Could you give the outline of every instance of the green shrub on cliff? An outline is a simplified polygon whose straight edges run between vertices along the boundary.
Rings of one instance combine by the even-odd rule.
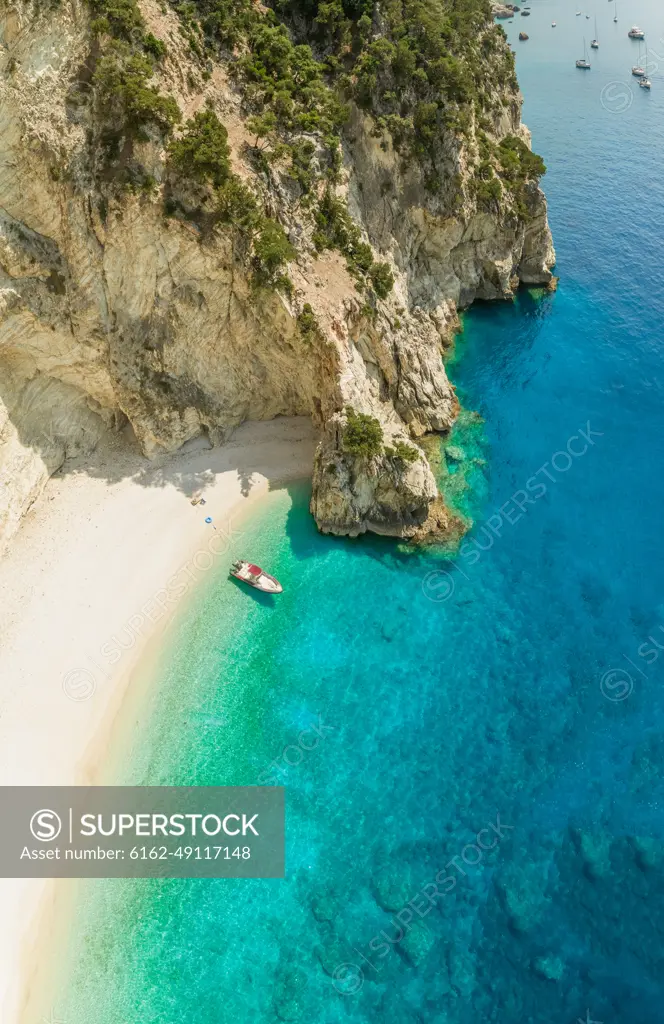
[[[394,284],[394,277],[390,269],[389,264],[383,262],[379,263],[373,262],[369,271],[369,275],[374,289],[378,297],[382,299],[386,299]]]
[[[250,0],[197,0],[195,7],[201,20],[201,25],[207,42],[211,45],[221,46],[231,51],[246,38],[246,34],[257,17],[257,13]],[[182,17],[181,6],[175,5],[178,12]]]
[[[216,210],[219,217],[222,222],[233,225],[237,230],[249,234],[255,231],[259,224],[261,218],[255,194],[237,176],[231,176],[221,187],[215,190]]]
[[[335,134],[348,115],[335,93],[324,83],[324,65],[314,58],[311,48],[307,44],[294,45],[285,25],[273,25],[264,20],[252,26],[248,34],[249,51],[239,58],[235,72],[248,83],[249,100],[259,110],[269,107],[281,129],[288,133],[309,132],[324,137]]]
[[[409,465],[414,463],[418,459],[420,452],[413,446],[399,440],[393,447],[385,446],[385,454],[389,457],[399,461],[404,464]]]
[[[432,123],[440,128],[440,119],[451,105],[471,105],[478,102],[487,77],[488,52],[481,61],[478,42],[487,31],[492,32],[489,0],[393,0],[354,2],[347,0],[277,0],[276,9],[297,25],[304,21],[312,38],[336,56],[346,73],[346,83],[358,103],[376,116],[396,116],[413,124],[414,131],[409,140],[425,154],[430,151]],[[416,108],[423,103],[427,104],[427,118],[414,118]],[[496,69],[503,56],[497,56]]]
[[[100,121],[106,128],[105,134],[107,139],[125,136],[131,139],[145,139],[148,125],[154,125],[167,133],[180,119],[180,112],[174,97],[162,95],[157,88],[149,84],[153,73],[152,61],[144,55],[132,52],[127,43],[113,42],[104,56],[99,59],[93,79],[98,116]]]
[[[498,157],[501,167],[501,175],[508,180],[520,182],[540,178],[546,171],[546,167],[541,157],[531,151],[520,138],[513,136],[507,136],[501,140],[498,146]]]
[[[161,60],[166,54],[167,48],[164,42],[156,37],[150,32],[143,35],[142,45],[145,52],[150,55],[156,60]]]
[[[305,303],[301,311],[297,316],[297,323],[300,335],[303,341],[308,344],[312,344],[323,339],[323,335],[318,323],[316,316],[310,303]]]
[[[141,38],[145,22],[136,0],[89,0],[89,4],[95,20],[93,27],[99,32],[104,31],[116,38],[130,42],[135,39]]]
[[[487,180],[480,178],[476,178],[473,183],[473,191],[477,202],[480,207],[489,210],[494,209],[496,205],[502,197],[503,193],[499,180],[494,176]]]
[[[290,283],[282,272],[284,265],[295,258],[296,252],[288,240],[283,229],[277,222],[270,218],[264,218],[259,229],[253,245],[253,264],[257,283],[274,287],[287,287]]]
[[[214,111],[208,110],[196,112],[193,118],[187,121],[182,136],[170,144],[169,153],[173,164],[180,174],[199,182],[209,182],[218,187],[226,181],[230,174],[230,150],[228,144],[228,133]]]
[[[346,409],[346,423],[343,430],[342,439],[342,447],[344,451],[358,457],[369,458],[379,455],[383,449],[383,433],[379,422],[376,418],[366,414],[356,412],[349,405]]]
[[[163,41],[157,38],[150,32],[145,32],[146,23],[136,0],[88,0],[93,17],[91,28],[94,34],[98,36],[108,35],[114,39],[123,41],[129,44],[136,50],[142,50],[158,61],[166,54],[166,46]]]
[[[527,196],[527,187],[530,183],[538,181],[541,175],[545,174],[546,168],[541,157],[531,152],[522,140],[514,136],[509,136],[501,140],[496,150],[499,175],[514,197],[514,204],[519,215],[524,218],[528,217]]]
[[[372,247],[362,240],[361,231],[350,215],[345,203],[328,188],[321,198],[314,214],[316,230],[312,239],[318,250],[337,249],[345,256],[349,271],[357,278],[362,279],[368,277],[376,293],[380,298],[385,299],[392,288],[394,280],[388,264],[374,262]]]
[[[452,212],[455,201],[454,187],[442,170],[446,157],[445,140],[451,136],[472,138],[476,126],[484,123],[490,132],[517,85],[513,57],[501,28],[494,25],[489,0],[293,0],[291,0],[272,0],[276,12],[304,39],[313,41],[326,58],[330,84],[339,87],[375,118],[376,135],[388,135],[405,162],[416,160],[423,165],[425,186],[431,191],[445,196]],[[532,179],[545,172],[539,157],[528,158],[517,155],[517,162]],[[496,203],[502,195],[496,184],[479,189],[478,201],[482,204]],[[516,194],[523,179],[515,180]]]
[[[180,119],[180,112],[174,97],[164,94],[151,82],[155,62],[161,60],[166,52],[166,45],[145,29],[145,21],[136,0],[88,0],[92,15],[91,30],[96,39],[93,52],[94,72],[92,80],[96,120],[101,131],[90,139],[102,143],[107,172],[112,169],[115,181],[134,188],[137,181],[146,181],[150,178],[125,151],[122,161],[118,161],[121,141],[130,142],[146,140],[148,127],[156,127],[166,135]]]

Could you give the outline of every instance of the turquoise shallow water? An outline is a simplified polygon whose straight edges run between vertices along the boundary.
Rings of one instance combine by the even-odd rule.
[[[275,758],[288,792],[287,881],[88,883],[78,917],[72,971],[58,1013],[71,1024],[156,1024],[293,1021],[356,1024],[444,1024],[600,1021],[661,1022],[664,933],[664,658],[664,564],[660,543],[663,502],[664,263],[664,73],[652,68],[653,93],[628,92],[634,49],[625,34],[638,21],[664,56],[664,10],[652,0],[631,3],[612,25],[613,4],[595,0],[602,46],[588,75],[573,69],[584,30],[569,1],[533,0],[528,42],[517,49],[526,120],[550,170],[545,181],[559,261],[560,291],[546,298],[524,292],[513,305],[479,307],[470,312],[450,370],[465,406],[485,418],[459,430],[453,441],[478,460],[468,468],[465,508],[476,524],[458,559],[402,554],[380,539],[347,542],[319,537],[307,513],[304,485],[273,493],[265,511],[247,523],[237,547],[275,570],[286,590],[274,607],[253,599],[220,577],[208,579],[170,636],[164,669],[151,694],[149,727],[136,735],[124,782],[232,784],[267,782]],[[283,752],[312,723],[322,732],[318,746],[285,772]],[[395,918],[411,899],[424,914],[434,884],[442,894],[431,911],[404,930]],[[513,39],[523,23],[507,26]]]

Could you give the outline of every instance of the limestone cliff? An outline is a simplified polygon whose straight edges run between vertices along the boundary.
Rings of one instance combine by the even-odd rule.
[[[247,125],[247,94],[229,70],[242,46],[237,42],[228,59],[201,60],[174,7],[140,0],[141,36],[166,43],[151,82],[175,100],[185,120],[210,109],[227,129],[233,178],[249,187],[292,245],[287,285],[259,283],[231,225],[211,215],[210,190],[188,188],[172,176],[166,132],[157,124],[120,140],[117,163],[126,173],[123,179],[99,157],[102,118],[93,77],[100,61],[99,30],[82,0],[62,0],[56,5],[4,0],[0,19],[0,549],[52,474],[68,457],[91,451],[102,433],[129,421],[145,453],[172,452],[203,431],[218,444],[243,420],[309,414],[321,432],[311,508],[322,530],[356,534],[367,529],[409,538],[423,525],[437,497],[435,480],[416,439],[426,432],[449,430],[459,407],[440,358],[457,322],[456,311],[475,299],[510,298],[519,282],[549,282],[554,259],[544,197],[535,179],[520,186],[518,207],[509,202],[508,184],[495,187],[505,200],[493,202],[473,188],[479,163],[476,123],[461,137],[450,131],[437,162],[442,185],[431,194],[421,164],[404,160],[373,114],[350,98],[341,137],[342,160],[332,190],[344,202],[388,284],[373,291],[368,276],[360,280],[347,254],[317,243],[311,202],[328,184],[308,185],[308,202],[277,148],[267,166]],[[506,138],[529,139],[520,122],[520,96],[508,83],[481,133],[495,149]],[[371,453],[351,449],[346,440],[348,409],[379,423],[382,443]],[[308,167],[316,167],[318,138],[302,130],[297,142],[310,139]]]

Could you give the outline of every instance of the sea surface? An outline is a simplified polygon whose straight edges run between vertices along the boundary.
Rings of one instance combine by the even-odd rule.
[[[71,1024],[311,1024],[535,1024],[659,1024],[664,1018],[664,291],[664,7],[659,0],[618,0],[618,25],[612,23],[615,1],[587,0],[578,19],[573,0],[532,0],[532,15],[505,26],[515,46],[526,121],[549,169],[545,180],[561,284],[556,295],[524,290],[513,304],[478,306],[468,313],[449,368],[466,411],[438,468],[444,485],[475,524],[459,555],[409,554],[376,537],[347,541],[320,536],[307,511],[307,485],[276,490],[233,540],[232,554],[249,556],[276,572],[286,588],[280,600],[261,600],[227,582],[225,564],[209,572],[173,627],[118,779],[125,784],[255,784],[276,776],[287,788],[287,880],[86,882],[56,1016]],[[626,33],[635,21],[649,33],[651,93],[639,90],[629,71],[639,52]],[[587,74],[573,66],[594,34],[596,14],[600,44]],[[298,737],[304,729],[318,729],[314,749],[303,750]],[[410,902],[420,908],[405,928],[395,919]]]

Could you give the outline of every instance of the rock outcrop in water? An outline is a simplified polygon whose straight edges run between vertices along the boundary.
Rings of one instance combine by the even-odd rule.
[[[116,5],[63,0],[53,5],[7,0],[0,14],[0,126],[0,548],[53,472],[69,457],[91,451],[103,432],[129,423],[145,453],[173,452],[201,432],[221,444],[243,420],[299,414],[311,416],[322,435],[315,465],[312,510],[321,529],[337,533],[379,532],[409,538],[422,529],[438,499],[435,480],[417,439],[428,432],[449,430],[459,407],[440,358],[457,324],[457,310],[478,299],[509,299],[520,282],[549,283],[554,256],[537,166],[532,166],[509,49],[483,9],[465,44],[483,61],[481,76],[465,52],[453,69],[460,97],[467,78],[472,97],[431,102],[432,93],[408,94],[413,117],[389,112],[395,102],[380,76],[402,74],[396,56],[365,81],[365,56],[393,37],[379,9],[350,28],[354,66],[337,78],[329,43],[312,36],[318,62],[290,43],[273,12],[241,5],[245,38],[202,16],[200,22],[164,3],[128,0],[121,19]],[[290,47],[296,72],[308,61],[306,83],[287,93],[271,84],[266,40]],[[176,156],[169,138],[195,139],[202,125],[218,139],[227,132],[228,167],[199,161],[201,149]],[[371,455],[344,445],[349,412],[379,423],[381,442]],[[346,104],[340,122],[307,120],[307,110],[326,110],[339,90]],[[289,33],[308,33],[299,11],[290,9]]]

